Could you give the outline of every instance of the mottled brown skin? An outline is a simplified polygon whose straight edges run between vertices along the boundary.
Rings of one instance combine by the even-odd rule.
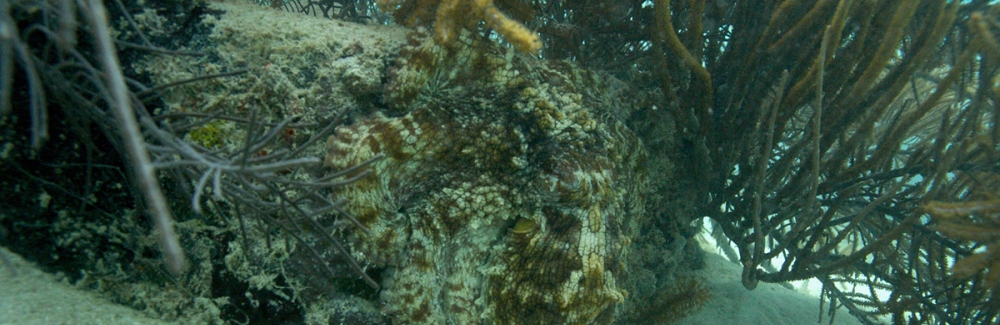
[[[381,298],[386,310],[398,324],[604,324],[613,321],[616,306],[629,294],[619,287],[627,275],[624,264],[635,227],[644,216],[642,194],[646,187],[643,146],[634,134],[611,116],[616,100],[605,97],[602,78],[564,63],[549,63],[514,55],[508,50],[470,41],[446,50],[414,36],[391,72],[384,99],[398,118],[378,113],[341,128],[328,141],[327,165],[335,171],[364,161],[381,152],[387,156],[371,165],[372,175],[339,191],[338,196],[350,199],[345,206],[369,231],[353,230],[349,237],[354,258],[388,269]]]

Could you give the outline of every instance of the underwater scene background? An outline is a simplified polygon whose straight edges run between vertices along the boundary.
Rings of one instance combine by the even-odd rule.
[[[0,300],[0,323],[47,323],[50,315],[18,293],[63,288],[31,299],[77,305],[114,304],[115,311],[68,311],[70,321],[114,314],[105,323],[132,321],[219,324],[807,324],[998,324],[1000,305],[994,297],[1000,278],[1000,149],[998,5],[990,1],[902,0],[669,1],[435,0],[257,0],[193,1],[5,0],[0,3],[0,260],[0,284],[12,290]]]

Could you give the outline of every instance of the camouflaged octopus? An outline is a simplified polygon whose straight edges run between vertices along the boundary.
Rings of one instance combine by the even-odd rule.
[[[340,128],[328,140],[326,162],[334,171],[352,166],[381,153],[386,156],[370,165],[371,175],[335,193],[348,200],[345,207],[368,231],[352,230],[348,237],[354,258],[386,269],[381,297],[384,308],[396,324],[605,324],[614,321],[617,306],[629,295],[622,285],[628,275],[625,268],[631,237],[644,214],[643,192],[646,188],[645,153],[640,141],[626,126],[614,119],[612,109],[621,104],[605,79],[565,62],[547,62],[525,57],[493,44],[466,40],[446,49],[417,34],[411,35],[394,67],[388,71],[383,100],[390,108]]]

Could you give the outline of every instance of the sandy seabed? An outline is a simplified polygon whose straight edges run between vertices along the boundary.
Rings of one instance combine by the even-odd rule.
[[[0,263],[0,325],[13,324],[43,324],[47,325],[64,324],[175,324],[150,318],[135,310],[106,300],[91,292],[78,289],[50,274],[44,272],[10,251],[0,247],[0,253],[11,263],[13,270]],[[746,324],[789,325],[819,324],[819,299],[778,285],[761,283],[755,291],[744,290],[740,282],[740,271],[738,266],[715,254],[707,254],[707,266],[699,273],[705,278],[712,297],[701,310],[678,323],[684,325],[723,325]],[[832,324],[851,325],[860,323],[845,311],[840,310]],[[828,324],[829,320],[824,316],[821,324]]]
[[[716,254],[706,253],[706,267],[698,271],[698,275],[706,278],[705,283],[710,290],[711,298],[698,312],[680,321],[678,325],[732,325],[739,324],[784,325],[830,324],[825,308],[821,320],[819,298],[790,289],[777,284],[759,283],[756,289],[752,291],[747,290],[742,286],[740,266]],[[844,309],[839,309],[832,324],[841,325],[853,325],[861,323]]]
[[[0,254],[10,262],[11,268],[0,262],[0,325],[14,324],[23,325],[39,324],[46,325],[71,324],[75,325],[96,324],[106,325],[129,324],[151,325],[156,324],[175,324],[150,318],[138,311],[106,300],[91,292],[78,289],[72,285],[63,281],[59,281],[55,275],[46,273],[5,248],[0,247]]]

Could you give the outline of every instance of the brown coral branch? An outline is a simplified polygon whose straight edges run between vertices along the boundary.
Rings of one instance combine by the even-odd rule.
[[[670,10],[670,0],[656,0],[654,4],[657,22],[660,27],[659,33],[664,42],[670,50],[679,56],[684,65],[690,69],[698,82],[699,86],[691,88],[700,90],[700,101],[696,112],[699,119],[698,124],[698,129],[701,135],[705,135],[711,128],[710,108],[713,97],[713,90],[711,76],[707,69],[691,53],[682,43],[679,38],[673,25]]]
[[[828,46],[826,52],[822,52],[817,55],[817,59],[809,69],[807,74],[791,87],[789,91],[784,104],[788,107],[796,107],[802,101],[811,85],[815,83],[820,69],[818,56],[821,55],[831,59],[838,46]],[[830,20],[829,25],[832,32],[830,39],[838,45],[840,44],[841,36],[853,5],[853,0],[841,0],[833,16]],[[824,59],[824,65],[829,65],[831,60]]]
[[[890,27],[883,38],[879,47],[875,52],[859,79],[855,82],[848,98],[861,98],[864,93],[870,90],[871,86],[879,75],[883,73],[891,57],[895,55],[899,47],[899,43],[904,34],[904,28],[907,22],[911,21],[916,12],[919,1],[901,1],[899,5],[896,7],[890,23]]]
[[[691,48],[692,55],[696,57],[702,57],[703,51],[703,21],[702,19],[705,8],[705,0],[689,0],[690,12],[690,20],[688,26],[689,45]]]
[[[810,10],[789,30],[782,33],[780,38],[768,47],[767,51],[772,53],[786,49],[786,45],[790,43],[797,42],[801,39],[802,35],[816,29],[823,21],[821,16],[828,14],[830,8],[833,4],[832,0],[822,0],[816,2]],[[787,16],[787,12],[791,7],[792,0],[788,0],[783,3],[775,12],[771,17],[771,21],[762,34],[761,39],[758,45],[768,44],[764,41],[773,36],[771,36]],[[796,44],[796,46],[801,46],[801,44]]]
[[[933,201],[921,206],[921,209],[927,213],[942,218],[954,218],[968,216],[976,214],[989,214],[1000,213],[1000,200],[986,200],[982,201],[956,202],[943,202]]]

